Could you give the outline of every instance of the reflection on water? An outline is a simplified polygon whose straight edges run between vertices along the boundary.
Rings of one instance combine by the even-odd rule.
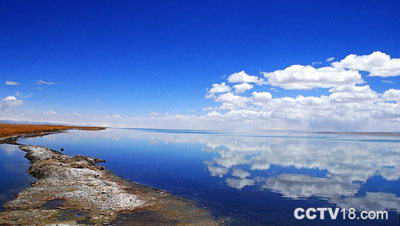
[[[28,175],[28,160],[23,157],[25,153],[18,149],[18,146],[14,145],[2,144],[0,146],[0,211],[4,203],[7,200],[13,199],[17,193],[25,187],[29,186],[30,183],[33,182],[33,178]]]
[[[382,143],[360,142],[338,142],[326,140],[296,139],[279,139],[242,139],[228,141],[219,145],[211,144],[209,151],[218,153],[219,157],[207,162],[208,168],[213,176],[226,176],[227,185],[240,189],[246,186],[260,185],[261,189],[267,189],[281,194],[292,199],[307,198],[314,196],[325,199],[341,207],[352,207],[362,210],[380,210],[384,207],[400,210],[400,199],[396,195],[384,192],[380,192],[360,194],[360,189],[371,177],[378,176],[382,177],[384,181],[398,181],[400,176],[400,145],[394,142]],[[252,171],[267,171],[273,164],[282,167],[293,167],[297,169],[310,169],[326,172],[323,177],[310,176],[299,173],[285,173],[269,177],[262,177],[252,176]],[[239,168],[246,165],[251,171],[245,171]]]
[[[301,222],[293,220],[293,209],[299,207],[332,207],[355,208],[359,210],[379,210],[388,209],[400,211],[400,141],[396,138],[375,138],[370,136],[326,135],[274,132],[247,135],[243,134],[190,131],[108,129],[104,131],[94,132],[75,131],[25,140],[25,143],[40,144],[56,148],[64,147],[67,154],[86,154],[107,159],[106,166],[117,174],[144,184],[160,188],[182,196],[196,200],[201,204],[211,209],[215,215],[230,217],[232,224],[320,224],[347,224],[348,222],[326,221],[322,222],[312,221]],[[398,222],[397,216],[389,222],[379,222],[380,224]]]

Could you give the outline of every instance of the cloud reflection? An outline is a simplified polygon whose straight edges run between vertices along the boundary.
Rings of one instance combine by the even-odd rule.
[[[203,151],[213,153],[218,157],[204,162],[211,176],[220,177],[231,187],[240,190],[249,185],[279,193],[288,198],[299,199],[313,197],[318,197],[342,207],[351,207],[359,209],[383,209],[388,208],[400,210],[400,198],[394,194],[382,192],[368,192],[360,195],[360,190],[371,177],[379,176],[388,181],[397,181],[400,177],[400,146],[398,140],[380,140],[380,142],[369,142],[372,137],[358,137],[347,135],[324,135],[324,137],[307,134],[277,133],[260,134],[249,136],[233,134],[190,134],[145,132],[141,131],[109,129],[104,131],[92,133],[84,133],[84,137],[91,136],[95,138],[119,140],[130,139],[137,139],[146,140],[151,143],[162,142],[168,144],[172,143],[189,144],[200,144],[204,146]],[[279,169],[292,168],[291,172],[280,172],[270,175],[272,166]],[[71,133],[56,135],[59,136],[66,136],[70,139],[79,139],[79,137]],[[319,176],[313,173],[308,172],[319,172]],[[260,178],[260,173],[266,175]]]

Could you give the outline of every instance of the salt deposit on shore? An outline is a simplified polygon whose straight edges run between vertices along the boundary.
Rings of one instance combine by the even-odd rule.
[[[107,224],[128,222],[132,225],[145,223],[152,224],[186,224],[217,225],[208,212],[189,201],[175,197],[163,191],[150,188],[131,182],[126,181],[106,171],[103,166],[96,165],[103,160],[82,156],[76,156],[72,157],[45,147],[30,145],[22,145],[18,147],[27,153],[26,157],[32,162],[28,172],[38,180],[34,184],[18,194],[16,199],[7,202],[4,206],[6,211],[0,213],[0,224],[12,225],[19,224],[28,225],[63,224],[71,225],[84,224]]]

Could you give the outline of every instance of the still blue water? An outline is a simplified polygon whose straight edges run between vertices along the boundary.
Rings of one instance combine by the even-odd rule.
[[[118,129],[109,129],[102,131],[75,131],[22,140],[21,143],[41,145],[56,149],[64,148],[66,154],[73,155],[81,154],[106,159],[105,167],[120,176],[142,184],[166,190],[176,195],[197,201],[199,205],[208,208],[216,218],[224,218],[231,225],[399,225],[400,221],[395,211],[400,211],[400,139],[395,137],[382,137],[296,133],[270,132],[246,134],[199,131]],[[296,220],[293,216],[293,210],[298,207],[331,207],[354,208],[358,210],[376,210],[393,209],[388,220],[372,220],[368,221],[354,220]],[[24,161],[22,155],[12,158],[9,162]],[[16,182],[1,181],[1,189]],[[1,161],[2,167],[9,161]]]
[[[0,144],[0,210],[1,210],[5,201],[9,200],[14,198],[16,194],[24,188],[30,185],[34,180],[35,179],[28,175],[29,161],[24,157],[25,153],[19,150],[18,146],[14,145],[4,144]]]

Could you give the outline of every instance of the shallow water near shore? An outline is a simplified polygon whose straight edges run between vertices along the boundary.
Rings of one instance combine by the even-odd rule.
[[[85,155],[106,159],[105,168],[124,178],[149,186],[165,190],[173,194],[196,201],[202,206],[208,208],[216,218],[224,218],[231,225],[391,225],[400,223],[399,219],[395,211],[390,212],[389,220],[371,220],[367,221],[355,220],[296,220],[293,216],[293,210],[298,207],[330,207],[355,208],[359,210],[380,209],[388,208],[400,211],[400,137],[383,137],[330,134],[318,134],[287,132],[266,132],[239,134],[208,131],[121,129],[108,129],[103,131],[71,131],[34,138],[20,139],[19,143],[41,145],[57,150],[63,147],[67,155]],[[5,179],[0,182],[0,194],[8,193],[14,189],[29,185],[32,179],[27,173],[28,162],[18,150],[12,152],[13,156],[6,154],[11,145],[1,145],[0,160],[0,172]]]
[[[0,144],[0,210],[2,210],[4,202],[7,200],[13,199],[17,193],[34,181],[34,178],[28,174],[29,162],[26,158],[24,158],[25,153],[19,150],[17,145]]]

